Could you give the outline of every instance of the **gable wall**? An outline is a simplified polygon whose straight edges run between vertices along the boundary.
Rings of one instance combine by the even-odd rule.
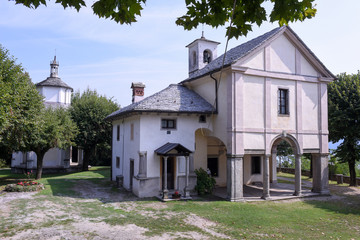
[[[320,130],[327,133],[327,101],[325,93],[320,96],[320,88],[326,90],[326,83],[320,83],[318,78],[320,74],[306,58],[285,35],[280,35],[274,40],[260,49],[256,50],[233,65],[234,73],[232,79],[227,82],[233,86],[228,89],[227,96],[230,108],[236,111],[235,115],[228,113],[228,119],[232,119],[229,124],[237,133],[233,136],[229,136],[228,147],[231,143],[232,153],[240,154],[247,150],[270,150],[271,139],[284,131],[298,138],[299,142],[304,149],[319,149],[323,152],[327,152],[326,143],[327,136],[320,136]],[[289,90],[289,116],[278,115],[278,88]],[[325,106],[320,108],[320,104]]]

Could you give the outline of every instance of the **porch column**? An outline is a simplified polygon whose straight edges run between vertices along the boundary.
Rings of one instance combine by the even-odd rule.
[[[272,161],[272,170],[271,168],[272,174],[272,183],[276,184],[277,182],[277,150],[276,150],[274,151],[273,151],[271,155]]]
[[[266,200],[270,198],[270,186],[269,161],[270,155],[264,155],[263,158],[263,194],[261,198]]]
[[[164,178],[163,182],[164,180],[163,184],[164,182],[163,193],[163,199],[168,199],[168,195],[167,182],[167,162],[168,156],[163,156],[164,160]]]
[[[243,201],[243,155],[229,155],[228,153],[227,158],[227,199],[231,201]]]
[[[301,196],[301,155],[297,154],[295,156],[295,190],[294,195],[297,196]]]
[[[313,187],[312,192],[318,193],[326,195],[330,194],[328,186],[328,160],[329,154],[325,153],[327,154],[312,154],[313,177]]]
[[[195,175],[194,168],[194,159],[193,154],[190,154],[189,159],[189,175]]]
[[[184,197],[187,198],[191,198],[190,195],[189,188],[188,190],[189,180],[189,156],[185,156],[186,164],[186,170],[185,168],[186,173],[185,184],[184,193]]]

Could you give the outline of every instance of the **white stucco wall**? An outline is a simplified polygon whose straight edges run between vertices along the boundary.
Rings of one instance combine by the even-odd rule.
[[[309,83],[304,82],[302,85],[303,92],[302,93],[302,111],[306,113],[307,114],[303,114],[303,118],[302,120],[303,126],[303,130],[310,130],[317,131],[319,128],[319,103],[318,88],[317,83]]]
[[[241,66],[246,67],[252,68],[253,69],[264,70],[264,49],[262,49],[256,53],[243,61],[242,63],[241,61]],[[239,64],[234,64],[237,65]]]
[[[170,115],[166,114],[162,115],[155,115],[146,115],[141,117],[140,124],[141,137],[140,140],[140,151],[147,151],[147,177],[158,177],[160,173],[160,160],[159,156],[154,153],[154,150],[162,146],[168,142],[175,143],[179,143],[188,149],[193,152],[195,151],[195,130],[201,127],[206,128],[208,127],[208,123],[199,123],[199,115],[189,115],[191,116],[183,115]],[[177,125],[176,130],[165,130],[161,129],[161,119],[176,119],[176,123]],[[211,119],[207,119],[208,122]],[[170,134],[167,132],[170,131]]]
[[[41,87],[37,87],[38,90],[40,94],[44,96],[44,101],[47,102],[59,103],[66,104],[70,104],[71,102],[71,89],[70,89],[59,87],[39,86]]]
[[[295,48],[283,34],[282,36],[280,36],[271,43],[270,48],[270,71],[288,73],[295,73]]]
[[[64,164],[63,165],[63,160],[67,157],[64,150],[56,148],[52,148],[44,155],[43,162],[43,167],[46,168],[63,168]],[[15,153],[14,153],[12,158],[13,158],[11,165],[11,167],[26,167],[23,163],[24,159],[24,155],[26,155],[26,157],[27,161],[32,160],[31,163],[27,163],[27,168],[36,169],[37,161],[37,157],[35,153],[33,152],[27,152],[25,153],[21,152],[17,152]]]
[[[308,61],[303,55],[300,55],[301,72],[300,70],[301,75],[311,76],[315,76],[315,77],[320,75]]]
[[[227,78],[232,76],[225,71],[223,73],[220,81],[220,74],[214,74],[213,78],[217,79],[218,89],[218,113],[211,116],[211,124],[207,127],[213,131],[213,136],[215,136],[221,140],[221,141],[226,142],[227,140],[226,126],[227,120],[227,108],[228,104],[227,93]],[[211,77],[207,76],[201,79],[188,83],[189,88],[197,93],[215,107],[215,81]]]
[[[44,96],[44,100],[48,102],[59,102],[59,89],[54,87],[42,87],[42,95]]]
[[[264,129],[264,119],[265,121],[264,114],[264,77],[244,76],[244,83],[243,87],[244,103],[243,107],[244,107],[243,117],[244,121],[244,128],[251,128]]]

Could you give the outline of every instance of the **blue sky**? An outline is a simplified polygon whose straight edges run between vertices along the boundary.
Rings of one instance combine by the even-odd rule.
[[[42,81],[48,77],[50,69],[49,63],[53,58],[56,50],[57,59],[60,63],[59,74],[63,81],[77,90],[82,91],[87,88],[96,89],[99,93],[114,98],[122,107],[131,103],[131,94],[130,87],[131,83],[140,81],[146,84],[145,95],[148,96],[166,87],[170,84],[179,82],[186,78],[188,65],[186,45],[201,36],[202,27],[192,31],[186,31],[175,24],[176,17],[180,16],[185,13],[185,0],[149,0],[138,22],[130,26],[117,24],[109,20],[101,19],[93,15],[91,7],[81,9],[79,13],[72,9],[64,9],[53,1],[49,2],[47,7],[42,6],[35,10],[26,8],[22,5],[15,5],[13,1],[0,1],[0,43],[13,54],[28,72],[35,83]],[[358,56],[360,52],[360,32],[357,25],[360,21],[360,1],[356,0],[339,1],[331,0],[316,0],[318,14],[314,19],[289,25],[328,68],[334,75],[342,72],[355,73],[360,69]],[[275,24],[266,23],[259,28],[254,26],[254,31],[247,36],[239,39],[232,39],[229,44],[229,49],[279,26]],[[225,28],[212,29],[204,25],[205,37],[222,43],[218,48],[218,56],[223,53],[225,46]],[[92,1],[86,1],[91,6]]]

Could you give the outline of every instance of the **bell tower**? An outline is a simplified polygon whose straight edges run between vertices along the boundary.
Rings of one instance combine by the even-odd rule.
[[[56,60],[56,54],[54,57],[54,60],[50,62],[50,67],[51,65],[50,72],[50,77],[54,77],[57,78],[58,76],[58,70],[59,64]]]
[[[204,36],[204,32],[202,32],[202,34],[201,38],[195,40],[191,43],[186,46],[188,48],[189,52],[189,75],[198,70],[203,68],[204,67],[217,57],[217,45],[221,43],[213,41],[212,41],[205,38]]]

